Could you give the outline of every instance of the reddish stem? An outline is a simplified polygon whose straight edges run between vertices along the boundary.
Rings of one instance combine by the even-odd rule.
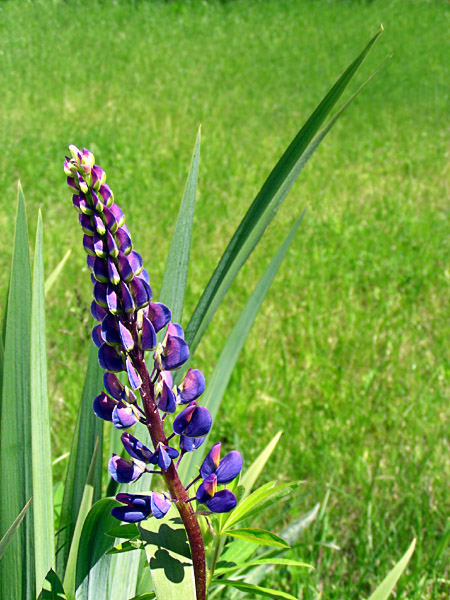
[[[190,546],[194,571],[197,600],[206,600],[206,563],[203,537],[186,490],[182,484],[173,461],[167,471],[163,473],[168,488],[172,497],[177,499],[176,505],[186,530]],[[142,384],[140,391],[147,421],[148,430],[155,448],[159,442],[167,445],[167,439],[164,432],[162,420],[156,408],[154,393],[154,386],[149,375],[142,352],[138,352],[133,357],[133,363],[141,378]]]

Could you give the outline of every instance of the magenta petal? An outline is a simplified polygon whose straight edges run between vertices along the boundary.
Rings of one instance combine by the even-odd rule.
[[[189,358],[189,348],[184,339],[173,335],[167,335],[164,350],[161,356],[161,362],[163,370],[173,370],[182,366]]]
[[[153,492],[151,498],[151,508],[152,514],[155,518],[160,519],[164,517],[167,513],[171,507],[171,503],[165,495],[159,493]]]
[[[177,323],[171,323],[168,328],[167,331],[167,336],[176,336],[183,339],[184,341],[184,332],[182,326]]]
[[[108,469],[113,479],[119,483],[131,483],[140,478],[145,471],[143,467],[132,462],[126,460],[115,454],[114,453],[108,464]]]
[[[241,454],[238,452],[233,450],[226,455],[220,462],[216,470],[217,480],[219,484],[226,484],[232,481],[241,471],[243,462]]]
[[[136,424],[138,420],[131,406],[128,406],[122,403],[116,405],[112,413],[112,421],[115,427],[119,429],[125,429],[130,427]]]
[[[185,404],[199,397],[205,391],[205,379],[203,373],[198,369],[189,369],[186,374],[178,389],[179,396],[177,401],[181,404]]]
[[[106,342],[99,348],[98,355],[98,360],[100,365],[104,370],[112,372],[119,372],[124,370],[123,362],[121,356],[117,352],[113,346],[109,346]]]
[[[123,395],[124,387],[123,385],[115,374],[108,372],[104,374],[103,379],[104,386],[109,395],[118,401],[122,399]]]
[[[171,312],[169,308],[165,305],[161,303],[154,303],[150,302],[149,306],[148,317],[152,323],[157,334],[161,330],[170,322],[171,316]]]
[[[130,386],[133,389],[137,389],[141,387],[142,381],[138,373],[132,364],[131,360],[127,355],[126,362],[126,369]]]
[[[95,398],[93,402],[93,410],[97,417],[107,421],[112,421],[112,413],[117,403],[114,399],[111,398],[103,392]]]
[[[237,503],[236,498],[232,492],[226,489],[219,491],[210,499],[205,502],[206,506],[213,512],[218,513],[223,513],[231,511],[235,508]]]
[[[155,330],[151,322],[144,315],[143,319],[141,337],[141,346],[142,350],[152,350],[156,348],[157,343],[157,339]]]
[[[121,321],[119,321],[119,329],[122,345],[127,352],[131,351],[134,347],[134,341],[131,332],[123,325]]]

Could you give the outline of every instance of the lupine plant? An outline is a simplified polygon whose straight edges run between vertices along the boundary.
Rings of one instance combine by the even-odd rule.
[[[222,449],[221,441],[209,440],[208,436],[238,356],[266,294],[302,220],[300,214],[251,295],[225,343],[209,382],[190,362],[214,314],[239,271],[252,252],[309,158],[359,91],[373,78],[373,74],[324,126],[320,128],[377,39],[380,31],[344,72],[304,124],[267,179],[229,243],[185,330],[180,326],[187,277],[200,145],[198,136],[160,293],[156,302],[143,259],[134,248],[123,213],[91,151],[72,146],[63,166],[84,236],[83,243],[93,284],[92,319],[92,346],[65,479],[53,487],[46,363],[45,295],[62,271],[70,250],[49,277],[44,281],[42,225],[40,214],[31,271],[24,200],[20,185],[9,292],[0,341],[0,598],[15,600],[53,599],[82,600],[201,600],[225,597],[233,599],[247,595],[296,600],[290,592],[261,586],[267,565],[309,568],[284,556],[301,532],[318,514],[314,508],[278,535],[253,526],[252,522],[265,509],[282,501],[294,502],[297,483],[270,482],[255,490],[255,484],[281,437],[280,431],[245,470],[240,452]],[[369,600],[386,600],[409,560],[414,543]],[[108,464],[109,483],[102,486],[104,444],[103,431],[108,426],[111,452]]]

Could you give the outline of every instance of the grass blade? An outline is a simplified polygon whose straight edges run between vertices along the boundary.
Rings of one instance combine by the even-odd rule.
[[[288,593],[278,590],[274,590],[269,588],[265,588],[252,584],[237,580],[225,580],[223,579],[219,581],[221,585],[229,586],[235,588],[248,594],[251,593],[258,596],[268,597],[274,600],[298,600],[298,598]]]
[[[60,274],[63,268],[71,254],[71,250],[69,249],[61,260],[45,281],[45,296],[49,292],[51,288],[56,281]]]
[[[160,301],[168,305],[172,313],[172,321],[177,322],[181,321],[189,262],[193,219],[194,215],[200,153],[201,129],[199,127],[185,190],[176,225],[166,265],[160,297]]]
[[[404,555],[369,598],[369,600],[387,600],[394,588],[398,580],[406,568],[415,548],[416,541],[415,538]]]
[[[293,140],[272,171],[238,227],[205,289],[186,329],[186,339],[193,354],[210,321],[238,272],[260,239],[306,163],[318,144],[311,150],[304,161],[303,156],[309,145],[352,78],[381,34],[381,29],[370,41],[361,53],[350,65],[326,95]]]
[[[263,301],[284,258],[302,220],[304,213],[302,213],[283,242],[255,288],[235,324],[225,344],[206,389],[202,397],[202,403],[210,412],[214,420],[227,387],[232,373],[240,353]],[[183,481],[187,481],[194,476],[195,469],[200,463],[205,451],[206,443],[195,452],[191,452],[184,457],[179,469],[180,476]]]
[[[30,369],[31,303],[31,275],[24,199],[22,190],[19,184],[17,211],[11,275],[6,318],[3,382],[3,397],[9,401],[2,403],[0,461],[0,537],[5,533],[32,495],[32,480],[31,421],[30,404],[31,392]],[[23,525],[12,539],[0,563],[0,597],[15,600],[34,600],[36,596],[35,591],[33,513],[29,510]]]
[[[228,530],[221,532],[225,535],[247,541],[258,545],[278,547],[285,549],[290,548],[289,544],[279,536],[267,530],[251,528],[239,528],[241,529]]]
[[[31,433],[32,455],[33,512],[34,518],[34,547],[36,582],[36,589],[40,590],[49,571],[55,564],[52,468],[51,459],[49,408],[47,377],[45,316],[44,277],[42,243],[42,219],[39,211],[33,266],[31,329],[31,421],[33,425]]]
[[[93,503],[100,498],[102,470],[101,466],[102,454],[103,422],[94,415],[92,408],[92,401],[103,387],[103,372],[98,364],[97,355],[97,348],[91,344],[86,377],[75,429],[65,484],[63,501],[59,526],[57,564],[57,572],[60,578],[64,577],[65,567],[82,497],[97,438],[99,442],[99,451],[97,455],[98,464],[95,473]]]
[[[32,499],[30,499],[21,511],[4,535],[0,540],[0,560],[5,552],[8,545],[12,537],[20,525],[29,507],[30,503]]]
[[[279,431],[274,437],[255,460],[246,471],[239,483],[244,489],[244,493],[241,499],[241,501],[248,497],[256,481],[277,445],[283,431]]]

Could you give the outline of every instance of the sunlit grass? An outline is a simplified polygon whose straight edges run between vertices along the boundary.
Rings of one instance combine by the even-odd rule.
[[[54,417],[53,440],[60,454],[68,450],[86,363],[90,332],[87,314],[91,291],[76,220],[62,174],[62,159],[68,142],[90,147],[108,174],[108,180],[127,215],[136,248],[143,254],[157,294],[199,122],[204,124],[198,202],[184,324],[241,217],[279,155],[327,89],[383,21],[386,31],[359,77],[359,81],[392,52],[390,64],[368,87],[322,145],[221,308],[197,354],[197,364],[210,376],[225,336],[278,244],[305,204],[309,207],[301,229],[254,326],[227,391],[217,435],[239,444],[248,463],[279,428],[285,431],[270,475],[307,480],[307,496],[289,506],[285,521],[323,500],[328,482],[333,481],[327,510],[296,552],[319,567],[313,575],[277,574],[287,590],[302,585],[302,598],[344,598],[365,597],[416,535],[419,544],[410,570],[414,573],[404,598],[447,598],[448,551],[426,571],[422,568],[434,553],[449,516],[449,296],[448,71],[445,32],[449,22],[449,4],[438,2],[317,2],[275,0],[238,2],[34,3],[4,2],[0,4],[0,80],[2,95],[0,116],[1,268],[2,290],[7,282],[16,179],[22,179],[32,225],[39,206],[43,209],[47,271],[56,265],[69,246],[73,257],[52,292],[48,307],[50,389]],[[341,551],[318,544],[332,541]]]

